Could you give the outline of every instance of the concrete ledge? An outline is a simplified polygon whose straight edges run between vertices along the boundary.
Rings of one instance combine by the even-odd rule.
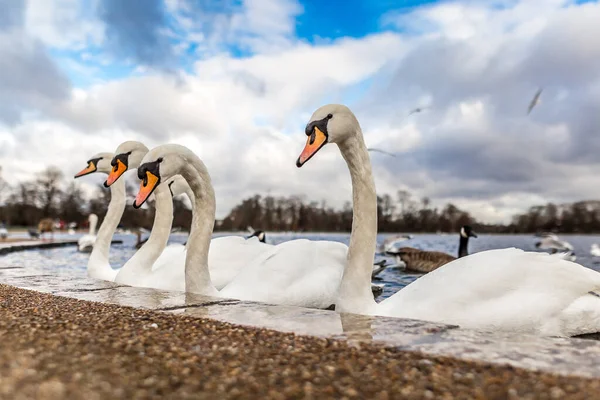
[[[42,249],[46,249],[77,245],[78,245],[78,240],[68,240],[46,241],[40,241],[28,241],[8,243],[4,244],[0,244],[0,255],[3,255],[19,251]],[[121,240],[112,240],[111,244],[121,244],[124,242]]]
[[[143,288],[137,288],[71,275],[55,275],[28,268],[2,268],[0,259],[0,283],[69,298],[172,314],[201,319],[207,319],[309,336],[343,341],[353,346],[373,345],[409,352],[416,352],[434,357],[445,357],[494,365],[508,365],[515,368],[580,378],[600,378],[600,342],[580,339],[546,338],[525,335],[489,334],[463,329],[453,326],[414,320],[346,314],[341,314],[331,311],[272,305]]]

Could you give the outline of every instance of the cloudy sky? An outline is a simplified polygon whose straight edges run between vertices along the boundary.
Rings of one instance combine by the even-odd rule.
[[[0,0],[0,155],[3,177],[13,182],[28,179],[49,165],[58,165],[69,177],[85,166],[85,160],[98,151],[112,151],[125,139],[141,140],[150,147],[170,141],[188,146],[203,159],[213,177],[220,218],[241,199],[254,193],[299,194],[337,206],[352,198],[348,172],[334,145],[326,148],[301,170],[294,166],[305,140],[303,129],[314,109],[328,102],[348,104],[361,121],[367,144],[399,154],[397,158],[371,153],[378,193],[394,193],[401,188],[432,199],[435,206],[451,201],[487,222],[502,221],[533,204],[600,198],[600,4],[594,1],[538,0],[435,1],[415,0],[348,0],[344,2],[309,0]],[[527,116],[527,106],[539,86],[544,88],[539,105]],[[88,177],[83,184],[92,186],[103,179]],[[429,107],[422,112],[407,116],[414,107]]]

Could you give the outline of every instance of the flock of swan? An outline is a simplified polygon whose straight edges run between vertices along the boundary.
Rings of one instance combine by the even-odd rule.
[[[111,200],[92,249],[87,266],[88,274],[95,278],[136,286],[186,291],[205,295],[304,307],[327,308],[333,305],[338,312],[410,318],[453,324],[472,329],[553,336],[570,336],[600,331],[600,297],[593,291],[600,290],[600,273],[559,257],[511,248],[484,251],[450,260],[379,303],[375,301],[371,286],[377,235],[377,199],[369,155],[358,120],[346,105],[324,105],[315,111],[305,128],[306,144],[295,164],[301,168],[326,145],[336,144],[349,169],[352,184],[353,220],[349,245],[331,241],[293,240],[274,245],[261,242],[257,237],[246,238],[234,236],[212,238],[215,217],[216,199],[208,169],[199,157],[186,147],[173,144],[160,145],[150,150],[141,143],[130,141],[121,144],[114,153],[99,153],[89,159],[86,167],[74,177],[100,172],[109,175],[104,185],[111,189]],[[141,184],[133,205],[139,209],[149,198],[154,197],[156,212],[150,238],[119,270],[112,269],[108,260],[111,240],[125,207],[125,181],[121,177],[126,171],[136,169]],[[186,194],[191,198],[193,214],[189,239],[185,245],[167,245],[173,217],[172,195]],[[467,238],[473,236],[474,232],[463,232]]]

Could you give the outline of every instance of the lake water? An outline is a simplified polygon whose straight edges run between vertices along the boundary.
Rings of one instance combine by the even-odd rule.
[[[1,262],[5,265],[33,267],[54,272],[63,272],[81,275],[85,275],[85,270],[89,254],[78,252],[76,246],[70,246],[61,248],[42,250],[35,250],[13,253],[0,257]],[[470,239],[469,248],[470,253],[499,248],[514,247],[530,251],[537,251],[535,244],[539,239],[531,235],[479,235],[479,237]],[[454,235],[419,234],[401,244],[423,249],[441,251],[454,255],[458,252],[458,234]],[[563,235],[559,238],[572,244],[577,258],[576,262],[593,269],[600,271],[600,258],[592,257],[589,252],[592,243],[600,243],[600,236]],[[388,297],[419,277],[419,274],[408,274],[399,269],[385,269],[374,282],[385,284],[384,291],[378,300]],[[134,247],[136,240],[134,235],[117,235],[113,238],[123,240],[123,244],[111,246],[110,261],[112,266],[117,268],[124,264],[136,251]],[[313,234],[266,233],[268,243],[276,244],[289,240],[300,238],[323,240],[334,240],[348,244],[350,234]],[[184,243],[187,239],[187,234],[172,234],[169,243]],[[76,239],[80,235],[55,235],[55,238]],[[386,238],[395,235],[380,234],[377,242],[382,243]],[[377,260],[387,258],[392,264],[394,259],[385,257],[376,257]],[[215,237],[224,235],[215,233]]]

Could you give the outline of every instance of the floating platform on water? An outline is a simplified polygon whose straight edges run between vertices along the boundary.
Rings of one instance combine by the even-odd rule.
[[[18,251],[34,250],[41,249],[46,249],[62,247],[75,245],[75,246],[79,245],[77,240],[24,240],[19,242],[8,242],[4,243],[0,242],[0,255],[3,255]],[[124,242],[121,240],[112,240],[111,244],[121,244]]]

